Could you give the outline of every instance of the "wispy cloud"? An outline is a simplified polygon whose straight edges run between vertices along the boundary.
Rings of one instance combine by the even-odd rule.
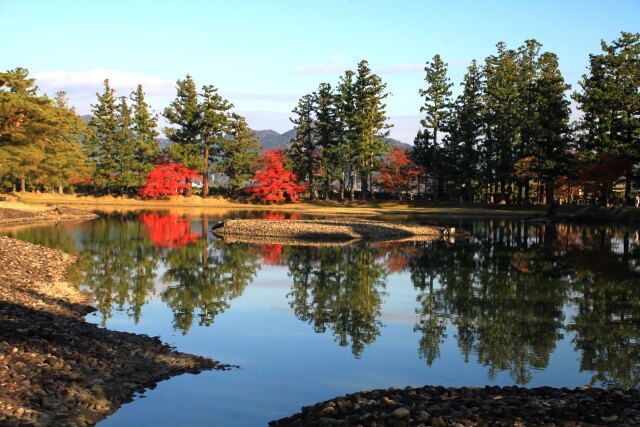
[[[146,75],[115,70],[108,70],[96,68],[90,70],[74,72],[52,70],[39,72],[34,75],[39,86],[45,91],[56,90],[65,90],[71,92],[76,92],[82,90],[89,90],[94,91],[99,89],[102,85],[105,79],[109,79],[111,86],[120,91],[124,91],[127,93],[135,88],[140,83],[146,92],[154,96],[159,96],[171,94],[175,91],[173,82],[167,82],[156,76]]]
[[[351,67],[353,68],[353,65],[347,64],[343,56],[335,56],[328,59],[326,62],[299,68],[294,71],[294,74],[298,76],[307,76],[335,74],[341,73]]]

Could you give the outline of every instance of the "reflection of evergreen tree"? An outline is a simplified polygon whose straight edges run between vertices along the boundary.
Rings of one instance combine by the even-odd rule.
[[[335,338],[341,346],[351,345],[352,353],[359,358],[366,345],[371,344],[380,334],[381,323],[379,319],[387,270],[378,260],[380,254],[375,246],[367,244],[359,244],[345,247],[308,247],[296,248],[288,259],[290,275],[293,279],[292,291],[289,295],[290,304],[298,318],[311,324],[316,332],[325,332],[327,328],[332,329]]]
[[[106,320],[111,317],[111,311],[114,306],[123,311],[125,305],[129,304],[129,312],[137,324],[140,318],[142,307],[155,288],[155,271],[160,255],[152,243],[147,237],[143,226],[138,222],[117,216],[116,220],[100,219],[92,222],[85,239],[89,255],[82,263],[83,276],[81,282],[90,289],[103,317],[102,324],[106,325]]]
[[[215,317],[229,308],[229,301],[241,295],[248,284],[253,280],[260,266],[257,251],[248,244],[226,244],[218,239],[209,244],[203,239],[194,244],[190,244],[169,253],[166,258],[167,269],[162,280],[173,285],[162,293],[162,299],[174,312],[174,327],[186,334],[192,325],[194,316],[198,316],[198,325],[212,325]]]
[[[612,239],[605,229],[597,232],[584,234],[584,238],[591,241],[591,245],[575,252],[576,265],[582,267],[572,285],[573,301],[577,307],[577,311],[567,329],[576,333],[573,343],[580,354],[580,365],[582,370],[594,371],[592,382],[600,381],[606,385],[624,388],[637,388],[640,384],[640,300],[639,274],[633,269],[640,258],[640,249],[636,246],[630,249],[628,232],[616,240],[622,244],[622,251],[612,251]]]
[[[522,246],[523,231],[519,225],[492,227],[489,223],[486,227],[475,231],[473,237],[463,245],[451,245],[443,241],[432,242],[426,245],[421,253],[410,262],[413,283],[419,291],[418,299],[420,320],[414,329],[423,333],[420,342],[420,353],[430,365],[439,355],[439,345],[446,334],[445,321],[449,317],[458,330],[457,341],[467,361],[471,353],[476,353],[479,363],[490,367],[490,376],[501,370],[509,371],[516,382],[525,383],[530,381],[530,368],[544,368],[555,345],[562,323],[562,310],[564,299],[562,287],[557,286],[557,281],[539,274],[527,274],[515,271],[512,258]],[[532,254],[541,265],[545,265],[545,257],[553,257],[542,250]]]

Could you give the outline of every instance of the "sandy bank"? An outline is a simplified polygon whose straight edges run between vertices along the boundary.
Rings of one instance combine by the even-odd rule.
[[[63,252],[5,237],[0,237],[0,425],[73,426],[92,425],[116,411],[122,404],[131,400],[135,394],[151,387],[161,380],[187,372],[194,373],[209,369],[224,369],[228,367],[202,357],[176,352],[156,338],[106,330],[85,322],[82,317],[92,309],[88,304],[88,296],[63,279],[66,269],[75,262],[76,258]]]

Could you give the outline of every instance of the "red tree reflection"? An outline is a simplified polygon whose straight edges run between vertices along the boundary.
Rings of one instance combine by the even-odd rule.
[[[282,259],[282,244],[264,244],[258,246],[258,249],[261,260],[261,265],[279,265],[283,264]]]
[[[262,215],[262,219],[275,220],[283,220],[287,219],[292,220],[297,220],[298,216],[294,214],[290,214],[271,212],[269,212]]]
[[[187,244],[194,243],[200,238],[201,233],[191,233],[191,228],[190,219],[183,217],[179,217],[173,214],[147,213],[143,213],[138,216],[139,220],[143,223],[150,239],[157,247],[174,248],[179,248]]]

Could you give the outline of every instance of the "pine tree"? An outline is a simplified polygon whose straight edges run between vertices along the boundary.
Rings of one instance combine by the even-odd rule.
[[[315,199],[315,192],[314,177],[317,171],[319,165],[316,141],[314,137],[314,111],[315,97],[311,93],[302,97],[292,112],[299,117],[290,119],[295,126],[296,135],[292,142],[288,155],[295,168],[295,172],[300,176],[306,176],[307,180],[310,199]]]
[[[358,135],[356,116],[354,72],[348,69],[340,79],[336,101],[337,105],[338,143],[337,150],[339,154],[339,166],[341,170],[339,196],[340,200],[344,200],[344,193],[347,186],[347,180],[348,178],[349,199],[353,201],[355,190],[355,175],[356,171]]]
[[[431,173],[433,185],[433,196],[434,200],[439,200],[439,190],[440,184],[439,180],[438,147],[438,133],[444,131],[449,117],[451,104],[451,84],[447,75],[447,64],[443,62],[439,54],[437,54],[433,57],[432,62],[427,63],[424,69],[426,74],[425,79],[427,83],[427,89],[420,89],[419,93],[424,98],[425,102],[420,111],[426,114],[426,118],[420,121],[423,127],[431,130],[432,135],[432,150]]]
[[[537,126],[532,122],[534,115],[533,110],[535,103],[535,96],[532,89],[534,81],[538,78],[539,72],[539,53],[542,45],[534,39],[527,40],[518,50],[517,62],[518,72],[518,114],[519,138],[516,143],[514,156],[516,163],[532,156],[532,133],[531,129]],[[519,204],[524,203],[529,203],[529,192],[531,176],[526,175],[516,178],[518,184],[517,193],[517,200]]]
[[[86,136],[87,126],[77,114],[74,109],[69,107],[65,92],[58,92],[53,100],[52,121],[55,125],[44,151],[45,157],[41,163],[39,169],[43,182],[53,190],[57,189],[58,194],[63,194],[63,188],[69,186],[73,180],[77,180],[90,176],[91,170],[81,142]]]
[[[563,174],[566,168],[570,137],[569,114],[569,102],[565,97],[565,92],[571,88],[566,84],[558,68],[558,60],[556,55],[552,53],[544,53],[539,60],[540,75],[532,85],[533,101],[531,110],[534,127],[531,138],[532,143],[530,149],[534,158],[534,166],[538,174],[545,183],[547,204],[553,204],[555,199],[554,190],[555,179]]]
[[[386,86],[378,75],[372,73],[367,61],[363,60],[359,63],[355,85],[355,122],[357,134],[356,147],[358,168],[361,175],[361,199],[365,199],[368,185],[372,199],[375,199],[372,177],[373,172],[380,162],[380,157],[385,155],[391,147],[381,138],[388,136],[391,125],[387,124],[387,119],[384,101],[390,94],[386,92]]]
[[[165,135],[169,138],[172,143],[169,149],[169,154],[172,159],[181,163],[189,169],[200,169],[202,164],[201,160],[202,158],[200,126],[200,108],[195,84],[191,76],[187,75],[185,79],[177,81],[177,94],[175,99],[164,111],[164,116],[172,126],[164,128]],[[184,193],[188,197],[192,195],[192,189],[190,184]],[[191,184],[191,177],[187,182]]]
[[[473,201],[476,192],[474,186],[477,185],[479,171],[478,167],[480,160],[479,152],[483,129],[482,79],[481,72],[474,59],[467,71],[461,84],[463,88],[462,94],[457,98],[454,106],[450,129],[450,139],[455,148],[455,169],[453,173],[457,177],[456,184],[464,186],[463,196],[466,201]]]
[[[138,85],[136,90],[130,94],[130,98],[132,102],[133,116],[133,130],[136,140],[135,149],[136,171],[140,175],[142,179],[153,169],[157,158],[160,154],[159,144],[157,139],[159,135],[157,128],[157,116],[152,114],[151,107],[145,100],[145,94],[141,85]]]
[[[638,161],[640,157],[640,118],[637,113],[640,109],[640,95],[638,91],[640,76],[640,33],[630,33],[622,32],[620,37],[610,44],[601,41],[602,54],[590,55],[589,74],[583,76],[580,82],[581,91],[574,93],[573,98],[579,103],[579,107],[584,113],[580,123],[581,137],[583,148],[592,158],[603,157],[622,157]],[[623,173],[625,177],[625,198],[631,203],[630,193],[633,170],[630,165]],[[602,201],[606,204],[610,196],[611,185],[604,187]]]
[[[89,125],[92,130],[91,137],[89,141],[90,150],[89,159],[94,163],[94,182],[98,187],[102,187],[109,193],[113,188],[114,183],[113,181],[114,173],[117,169],[119,140],[118,142],[119,126],[118,109],[115,94],[115,90],[110,87],[109,81],[107,78],[104,82],[104,94],[97,93],[97,103],[92,106],[92,118]]]
[[[501,42],[497,44],[498,54],[486,58],[484,70],[485,82],[484,100],[486,133],[485,154],[486,175],[490,185],[492,182],[494,196],[498,193],[505,202],[510,203],[510,184],[514,177],[515,152],[520,130],[520,108],[519,87],[518,52],[506,48],[505,44]],[[495,198],[493,202],[499,202]]]
[[[127,103],[127,98],[122,96],[117,108],[118,130],[116,138],[117,143],[116,154],[116,163],[114,179],[115,185],[120,188],[121,194],[126,194],[129,188],[141,186],[144,182],[141,176],[137,174],[136,150],[136,139],[133,131],[132,116],[132,109]]]
[[[231,118],[229,137],[220,141],[220,161],[216,166],[216,172],[222,173],[228,176],[231,196],[235,196],[245,183],[249,181],[254,174],[260,160],[260,145],[256,135],[249,127],[243,117],[233,112]]]
[[[335,177],[340,171],[340,166],[341,156],[339,152],[339,140],[336,100],[336,96],[333,92],[331,85],[325,83],[321,83],[318,88],[317,92],[313,94],[315,102],[315,118],[314,137],[321,152],[320,161],[320,166],[323,182],[324,180],[324,199],[329,201],[331,190],[331,185]]]
[[[211,85],[203,86],[201,95],[202,101],[199,106],[200,112],[200,117],[197,124],[198,130],[203,147],[203,157],[204,161],[200,170],[203,176],[203,188],[202,197],[207,197],[209,192],[209,165],[213,156],[219,155],[220,145],[224,139],[226,134],[230,132],[228,112],[234,106],[219,94],[217,88]]]

